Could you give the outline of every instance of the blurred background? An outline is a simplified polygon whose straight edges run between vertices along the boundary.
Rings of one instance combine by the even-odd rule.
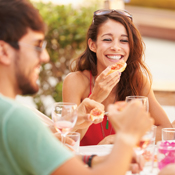
[[[39,11],[47,25],[48,29],[46,36],[46,40],[48,41],[47,49],[51,58],[50,62],[42,66],[40,77],[40,89],[38,93],[32,97],[27,96],[25,97],[18,96],[16,100],[28,105],[36,108],[47,115],[50,115],[51,107],[55,101],[62,101],[62,82],[64,78],[69,72],[69,67],[70,61],[78,56],[85,47],[86,33],[91,22],[92,22],[93,12],[98,9],[104,8],[117,9],[127,9],[133,16],[133,21],[139,30],[145,43],[145,61],[153,76],[153,83],[152,87],[157,99],[164,109],[170,119],[171,122],[175,120],[175,0],[106,0],[59,0],[32,0],[32,2]]]

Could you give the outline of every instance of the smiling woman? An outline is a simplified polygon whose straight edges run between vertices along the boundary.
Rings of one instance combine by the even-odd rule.
[[[103,104],[106,109],[108,105],[117,101],[124,100],[126,96],[133,95],[147,96],[150,104],[150,112],[155,121],[155,125],[159,126],[157,134],[157,140],[161,140],[161,127],[172,127],[165,113],[156,100],[151,87],[151,76],[143,60],[144,51],[143,46],[144,46],[143,41],[139,32],[132,21],[132,16],[127,12],[112,10],[99,10],[94,13],[92,24],[91,24],[87,33],[87,45],[86,49],[81,56],[73,62],[76,64],[72,64],[72,73],[68,74],[63,83],[63,101],[68,102],[73,102],[79,105],[84,98],[88,97]],[[107,116],[104,116],[103,122],[98,121],[94,121],[94,124],[88,125],[78,130],[81,134],[81,145],[109,144],[114,142],[112,134],[116,134],[115,133],[109,121]],[[122,75],[119,71],[114,71],[113,73],[109,74],[112,65],[121,61],[128,64]]]

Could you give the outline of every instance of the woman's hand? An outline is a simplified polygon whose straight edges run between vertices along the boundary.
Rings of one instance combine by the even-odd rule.
[[[114,144],[115,136],[116,135],[109,135],[107,136],[102,140],[97,144],[99,145],[110,144]]]
[[[116,71],[108,75],[107,75],[110,70],[111,70],[110,67],[108,67],[96,78],[94,87],[91,96],[90,94],[90,99],[92,99],[96,101],[101,102],[105,100],[108,96],[114,87],[120,80],[121,73],[118,71]]]
[[[97,124],[98,123],[102,122],[103,119],[99,118],[99,119],[94,120],[94,122],[91,121],[90,116],[90,111],[95,108],[97,108],[102,111],[104,111],[104,105],[102,105],[102,104],[88,98],[84,99],[80,105],[79,104],[77,111],[78,109],[78,118],[76,124],[74,128],[74,130],[85,129],[87,128],[93,123]]]

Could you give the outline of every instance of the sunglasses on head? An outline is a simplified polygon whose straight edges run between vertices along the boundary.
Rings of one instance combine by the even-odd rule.
[[[102,15],[106,15],[114,12],[119,13],[128,17],[128,19],[129,17],[132,22],[132,16],[128,11],[124,10],[116,10],[112,9],[108,10],[102,9],[100,10],[98,10],[94,12],[93,19],[94,21],[94,17],[97,16]]]

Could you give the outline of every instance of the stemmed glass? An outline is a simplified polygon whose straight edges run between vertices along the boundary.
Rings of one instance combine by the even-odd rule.
[[[52,119],[54,123],[54,126],[59,133],[61,132],[61,142],[64,143],[64,137],[66,137],[66,136],[74,126],[76,122],[77,118],[77,104],[73,103],[61,102],[57,102],[59,103],[55,103],[52,110]]]
[[[134,149],[136,153],[140,155],[140,153],[141,155],[148,146],[151,142],[152,138],[153,140],[154,130],[152,126],[151,130],[147,131],[143,137],[142,137],[140,141],[136,146]],[[148,113],[149,109],[149,106],[148,97],[142,96],[127,96],[125,100],[127,102],[129,102],[133,100],[138,100],[142,103],[145,108],[145,109]]]
[[[142,103],[148,113],[149,109],[149,106],[148,97],[142,96],[127,96],[125,100],[127,102],[129,102],[133,100],[138,100]]]

